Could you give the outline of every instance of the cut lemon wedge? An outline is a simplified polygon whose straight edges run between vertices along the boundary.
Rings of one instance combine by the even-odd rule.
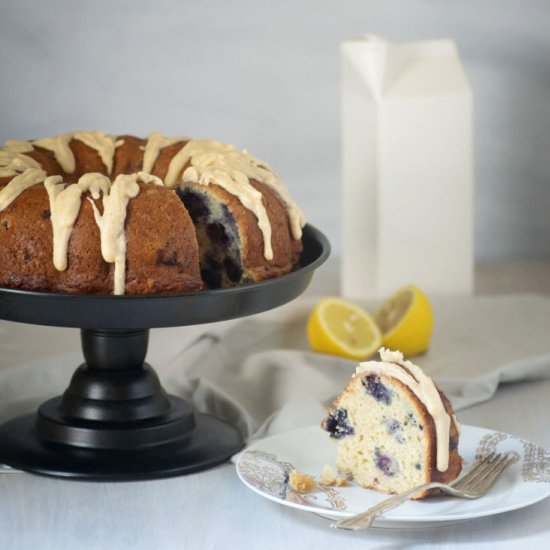
[[[434,324],[434,319],[431,305],[426,295],[417,287],[413,285],[409,285],[399,290],[387,300],[383,304],[375,314],[375,319],[382,333],[382,345],[389,349],[398,350],[406,356],[417,355],[423,353],[428,349]]]
[[[311,312],[307,325],[307,334],[311,348],[316,352],[339,356],[360,361],[369,357],[377,351],[381,344],[381,333],[375,321],[365,310],[351,302],[338,298],[329,297],[321,300]]]

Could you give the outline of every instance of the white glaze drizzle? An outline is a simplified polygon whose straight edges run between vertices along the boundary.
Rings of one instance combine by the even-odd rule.
[[[30,152],[34,149],[30,142],[23,140],[7,140],[3,147],[6,150],[11,151],[19,153],[25,153]]]
[[[139,171],[137,175],[140,181],[144,183],[151,183],[158,186],[164,186],[164,184],[162,180],[158,177],[148,173],[144,171]]]
[[[187,183],[197,183],[204,185],[215,183],[233,195],[237,196],[243,206],[253,212],[257,219],[257,224],[263,236],[264,250],[264,257],[268,260],[273,260],[273,252],[271,242],[272,230],[265,206],[262,200],[262,193],[252,186],[246,173],[231,163],[229,156],[234,149],[229,145],[219,143],[196,140],[187,143],[171,161],[165,183],[170,188],[177,179],[177,175],[189,161],[191,165],[186,168],[182,176],[180,186],[184,188]]]
[[[437,469],[441,472],[448,470],[449,460],[449,449],[450,425],[451,419],[446,411],[440,395],[432,379],[424,374],[422,370],[411,362],[403,360],[403,355],[397,351],[391,351],[384,348],[379,349],[381,361],[372,361],[360,363],[356,370],[356,374],[370,373],[394,377],[409,388],[425,406],[434,421],[436,436]]]
[[[114,137],[97,131],[76,131],[70,133],[62,134],[55,136],[32,141],[32,145],[35,145],[53,152],[57,162],[66,173],[73,173],[76,167],[74,155],[69,145],[72,139],[76,139],[97,151],[109,174],[112,172],[115,144]]]
[[[31,168],[38,169],[42,169],[41,165],[35,160],[33,158],[19,152],[22,149],[18,147],[19,151],[10,149],[10,145],[3,147],[0,151],[0,177],[6,177],[15,176],[22,173],[26,170]]]
[[[157,159],[161,149],[179,142],[188,141],[189,138],[178,136],[169,138],[165,137],[159,132],[153,132],[149,134],[147,142],[144,148],[143,164],[142,168],[144,172],[150,173],[152,170],[156,160]]]
[[[69,143],[72,138],[72,134],[63,134],[56,136],[38,139],[33,141],[32,144],[53,152],[57,161],[63,170],[67,173],[73,173],[75,169],[75,158],[69,146]]]
[[[81,189],[83,193],[88,192],[92,195],[93,199],[99,199],[101,193],[104,195],[108,194],[111,186],[111,181],[106,175],[95,172],[82,175],[79,179],[77,184]]]
[[[191,140],[172,158],[165,180],[165,185],[170,188],[179,186],[184,187],[188,184],[197,183],[204,185],[215,183],[237,197],[244,206],[255,214],[264,242],[264,257],[269,260],[274,259],[271,243],[271,227],[262,198],[262,194],[251,185],[250,178],[267,185],[275,191],[284,202],[289,216],[292,236],[296,239],[300,239],[305,221],[304,215],[294,202],[283,184],[267,166],[245,152],[239,152],[233,146],[214,141],[204,140]],[[157,143],[161,143],[162,135],[155,133],[153,139]],[[186,166],[181,178],[178,176]],[[150,150],[156,150],[156,146]]]
[[[80,211],[82,194],[89,191],[94,199],[98,199],[101,193],[105,194],[109,192],[110,179],[99,173],[89,173],[82,176],[76,184],[70,184],[65,187],[61,176],[50,176],[43,182],[49,197],[53,238],[53,259],[54,267],[59,271],[66,271],[68,264],[68,247],[71,234]]]
[[[124,225],[128,201],[139,193],[138,181],[163,185],[160,179],[145,173],[118,177],[112,185],[108,177],[99,173],[89,173],[82,176],[76,184],[64,185],[61,176],[49,176],[44,183],[49,196],[53,237],[53,264],[60,271],[64,271],[68,265],[68,247],[71,234],[80,211],[82,194],[89,192],[96,201],[103,194],[104,213],[101,215],[94,202],[90,199],[94,212],[94,217],[100,229],[102,255],[106,262],[115,263],[114,284],[114,294],[123,294],[125,285],[126,242],[124,231]]]
[[[142,180],[138,174],[119,175],[112,184],[108,194],[103,197],[104,212],[102,216],[95,204],[91,201],[96,222],[99,227],[101,236],[101,249],[104,260],[109,263],[114,263],[114,295],[122,295],[125,291],[126,244],[124,227],[129,199],[137,196],[139,192],[138,180]]]
[[[247,175],[267,185],[277,193],[285,205],[289,216],[291,232],[294,239],[300,239],[302,236],[302,229],[306,222],[304,214],[292,198],[286,187],[282,182],[275,174],[267,164],[249,155],[246,150],[240,154],[244,157],[245,163],[251,163],[254,168],[252,173],[248,172]]]
[[[44,181],[47,173],[39,168],[29,168],[17,175],[4,187],[0,191],[0,212],[6,208],[24,191],[30,187]]]
[[[66,271],[68,262],[67,257],[68,245],[74,224],[80,211],[82,190],[76,184],[65,187],[62,176],[48,176],[44,182],[49,197],[53,238],[53,263],[55,268],[59,271]]]

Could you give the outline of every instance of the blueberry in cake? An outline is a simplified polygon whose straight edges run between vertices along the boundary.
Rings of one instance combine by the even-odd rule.
[[[381,361],[360,362],[355,374],[328,411],[328,416],[322,421],[322,426],[337,444],[336,467],[341,475],[350,475],[360,486],[386,493],[399,493],[415,486],[433,481],[450,482],[458,476],[461,470],[461,460],[458,450],[459,426],[449,400],[431,379],[420,368],[409,361],[404,361],[402,353],[380,348]],[[422,498],[428,495],[424,492],[415,498]]]
[[[301,233],[306,220],[280,180],[265,163],[227,144],[178,136],[169,138],[155,131],[145,139],[127,135],[114,136],[99,132],[77,131],[55,136],[27,141],[10,139],[0,150],[0,287],[49,292],[83,293],[146,294],[165,292],[189,292],[205,288],[218,288],[280,276],[297,267],[302,250]]]

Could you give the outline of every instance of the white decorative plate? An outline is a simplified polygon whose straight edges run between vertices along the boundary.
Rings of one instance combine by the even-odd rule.
[[[475,461],[477,455],[483,455],[491,451],[515,451],[521,459],[511,467],[488,495],[476,500],[467,500],[443,496],[417,501],[409,501],[375,521],[376,527],[426,527],[467,520],[514,510],[536,503],[550,495],[550,453],[534,444],[507,434],[470,426],[462,426],[459,449],[464,461],[463,473],[466,473]],[[389,496],[352,485],[345,487],[321,487],[308,494],[298,494],[291,490],[287,485],[288,472],[294,469],[308,473],[318,478],[325,464],[334,465],[336,447],[326,432],[315,426],[270,437],[254,443],[239,455],[237,463],[237,474],[246,486],[266,498],[287,506],[315,513],[330,518],[346,517],[365,510]]]

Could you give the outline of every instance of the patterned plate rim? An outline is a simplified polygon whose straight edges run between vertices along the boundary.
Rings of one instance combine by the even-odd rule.
[[[316,425],[268,437],[255,442],[237,456],[236,467],[238,476],[247,487],[265,498],[286,506],[311,512],[326,518],[337,518],[350,516],[360,510],[348,510],[345,497],[346,488],[322,486],[312,493],[300,494],[291,490],[288,485],[288,473],[294,469],[307,471],[292,462],[293,457],[283,456],[279,457],[273,450],[277,443],[293,437],[297,438],[303,445],[307,445],[309,439],[325,435]],[[524,439],[503,432],[462,424],[462,441],[467,434],[471,438],[475,438],[476,444],[468,449],[470,457],[477,459],[495,450],[500,451],[507,450],[516,452],[521,460],[511,468],[520,479],[514,483],[513,488],[523,484],[538,488],[529,496],[512,503],[504,503],[485,510],[461,511],[457,513],[417,515],[412,515],[395,510],[377,521],[377,526],[388,526],[406,523],[434,523],[462,521],[501,513],[525,507],[540,501],[550,496],[550,452]],[[379,500],[388,496],[364,489]],[[307,472],[317,476],[321,472]],[[464,471],[468,469],[466,463]],[[407,503],[404,507],[414,503]]]

